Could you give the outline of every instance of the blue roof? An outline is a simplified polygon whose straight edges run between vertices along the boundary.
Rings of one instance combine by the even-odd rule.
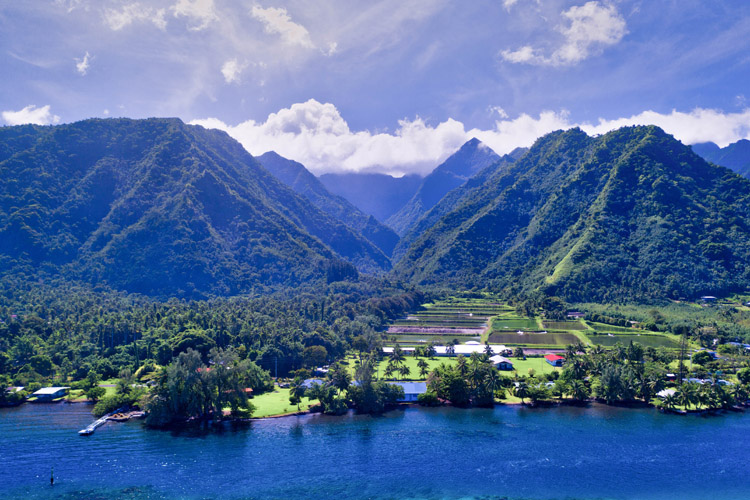
[[[394,382],[390,384],[401,386],[404,390],[404,394],[422,394],[427,392],[427,384],[424,382]]]
[[[325,382],[323,379],[315,378],[310,378],[312,379],[306,379],[303,383],[300,385],[306,389],[312,388],[311,387],[315,384],[323,386]]]

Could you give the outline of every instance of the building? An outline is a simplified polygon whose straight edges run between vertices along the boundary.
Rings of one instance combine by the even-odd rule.
[[[500,370],[513,370],[513,366],[512,362],[508,359],[504,357],[499,355],[495,355],[489,359],[493,366]]]
[[[565,360],[566,359],[562,356],[561,356],[553,354],[547,354],[549,355],[545,355],[545,360],[551,365],[557,367],[562,367]]]
[[[404,390],[404,398],[399,400],[399,402],[415,402],[418,400],[418,396],[427,392],[427,384],[424,382],[395,382],[391,385],[396,385],[402,387]]]
[[[325,385],[325,380],[318,378],[311,378],[303,381],[300,385],[302,387],[307,390],[308,389],[312,388],[313,385],[317,385],[321,386]]]
[[[47,387],[38,390],[31,395],[36,398],[37,401],[52,401],[52,400],[64,397],[67,393],[69,387]]]
[[[472,353],[485,354],[487,345],[478,343],[467,343],[453,346],[450,350],[447,346],[438,345],[434,346],[436,356],[441,357],[452,357],[460,355],[469,357]],[[491,349],[493,354],[502,354],[510,351],[505,345],[493,344],[488,345]],[[405,355],[410,355],[414,352],[414,348],[405,347],[406,348],[401,348]],[[383,347],[383,353],[387,355],[393,353],[393,347]]]

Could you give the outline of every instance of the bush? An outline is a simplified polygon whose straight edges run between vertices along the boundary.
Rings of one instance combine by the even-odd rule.
[[[436,393],[432,391],[429,391],[422,394],[419,394],[417,400],[419,405],[423,406],[427,406],[431,407],[440,405],[439,399]]]

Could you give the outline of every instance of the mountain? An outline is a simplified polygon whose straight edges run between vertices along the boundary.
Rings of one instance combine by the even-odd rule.
[[[386,223],[402,236],[407,233],[422,216],[442,199],[448,192],[464,183],[468,179],[484,168],[498,161],[500,157],[493,151],[474,137],[462,146],[457,152],[452,155],[425,177],[414,196],[397,212],[388,218]]]
[[[386,254],[390,256],[399,239],[398,235],[391,229],[377,221],[372,215],[365,214],[349,202],[345,198],[331,194],[319,180],[300,163],[285,158],[272,151],[255,158],[282,182],[306,198],[324,212],[342,222],[362,235]]]
[[[389,259],[369,242],[282,184],[226,133],[187,125],[177,119],[98,119],[57,126],[0,127],[0,270],[27,274],[40,269],[65,278],[107,283],[115,288],[144,294],[192,297],[246,293],[321,279],[331,267],[340,268],[340,258],[353,262],[362,270],[375,271],[389,268]]]
[[[386,174],[364,173],[347,173],[343,174],[324,174],[318,178],[330,192],[344,198],[364,212],[374,216],[379,222],[384,222],[404,205],[415,193],[422,181],[422,177],[415,175],[408,175],[398,178]]]
[[[409,249],[411,245],[427,231],[439,222],[441,218],[458,208],[464,203],[472,198],[483,185],[490,182],[495,178],[504,173],[506,169],[520,157],[520,149],[503,156],[496,162],[486,167],[463,184],[447,193],[440,201],[417,221],[400,240],[392,254],[392,262],[398,262]]]
[[[690,149],[656,127],[628,127],[592,139],[579,129],[555,132],[540,138],[521,159],[498,172],[491,173],[450,211],[414,241],[394,268],[393,276],[415,283],[502,289],[514,293],[542,292],[572,301],[631,301],[715,295],[748,289],[750,279],[750,182],[725,168],[707,163]]]
[[[729,168],[746,177],[750,178],[750,140],[742,139],[723,148],[719,148],[719,146],[712,142],[696,144],[692,146],[693,151],[708,161]]]

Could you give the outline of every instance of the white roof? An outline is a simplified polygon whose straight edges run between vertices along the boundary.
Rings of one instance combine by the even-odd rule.
[[[482,344],[468,344],[460,344],[454,346],[454,355],[469,355],[475,352],[482,354],[485,352],[486,345]],[[447,355],[447,347],[445,346],[436,345],[434,346],[436,355]],[[506,350],[506,345],[490,344],[493,353],[499,353]],[[383,353],[389,353],[393,352],[393,347],[383,347]],[[405,347],[401,349],[405,352],[413,352],[414,348]]]
[[[657,395],[658,397],[663,398],[667,396],[668,395],[674,395],[676,392],[676,390],[672,388],[668,388],[658,392]]]
[[[498,355],[496,355],[489,358],[489,360],[494,364],[498,364],[503,362],[512,363],[508,358]]]
[[[65,390],[70,388],[68,387],[47,387],[45,388],[40,389],[32,394],[35,396],[44,395],[52,395],[62,390]]]

